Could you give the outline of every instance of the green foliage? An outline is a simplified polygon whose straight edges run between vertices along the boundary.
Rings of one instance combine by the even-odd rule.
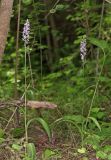
[[[61,158],[61,153],[59,151],[47,149],[43,152],[42,159],[47,160],[51,158]]]
[[[102,151],[98,151],[96,155],[97,157],[103,159],[107,159],[107,154]]]
[[[86,152],[86,148],[80,148],[82,149],[78,149],[78,153],[83,154],[87,153]]]
[[[22,0],[20,23],[20,33],[18,57],[19,64],[18,67],[17,83],[18,99],[24,95],[24,79],[26,73],[27,85],[27,99],[45,101],[49,101],[57,104],[58,106],[57,110],[53,111],[42,111],[44,118],[33,118],[33,111],[27,111],[27,129],[29,129],[31,124],[36,121],[43,127],[50,141],[52,137],[50,129],[55,129],[59,136],[61,130],[63,135],[73,131],[73,135],[76,140],[76,132],[81,137],[80,144],[82,140],[82,147],[79,146],[78,152],[81,154],[87,153],[86,146],[89,145],[95,150],[97,158],[110,160],[111,154],[110,145],[101,146],[101,144],[108,139],[110,141],[111,134],[110,113],[111,115],[110,106],[111,82],[111,49],[110,45],[111,37],[111,8],[109,0],[105,1],[105,5],[104,7],[102,1],[94,1],[90,0],[84,1],[61,1],[57,2],[49,1],[44,1]],[[16,54],[16,42],[15,38],[16,32],[16,22],[18,2],[15,1],[13,10],[14,16],[11,22],[11,26],[4,57],[2,65],[0,67],[0,99],[6,101],[15,98],[15,76]],[[25,56],[24,51],[24,46],[22,40],[22,28],[24,23],[27,18],[29,19],[31,26],[30,40],[28,48],[27,61],[27,68],[24,67],[24,60]],[[80,43],[84,36],[87,40],[87,51],[86,62],[84,66],[83,65],[80,58]],[[35,147],[33,143],[29,143],[27,149],[28,154],[24,159],[31,160],[36,159]],[[43,154],[43,159],[62,156],[54,150],[50,149],[46,149]],[[14,139],[23,137],[25,132],[22,127],[14,129],[10,132]],[[5,134],[1,128],[0,130],[0,144],[5,142],[4,136]],[[13,150],[19,152],[21,145],[15,143],[11,146]],[[23,123],[23,116],[24,112],[20,109],[20,119]],[[88,117],[88,122],[86,127],[85,124],[87,120],[87,116],[91,105],[90,115]],[[98,82],[97,91],[95,94],[95,87]],[[91,104],[94,93],[95,95],[92,106]],[[46,121],[48,121],[52,124],[51,128]],[[105,9],[103,16],[101,9]],[[8,114],[4,118],[9,119]],[[2,119],[0,119],[1,127],[4,123],[2,125]],[[58,138],[64,140],[62,136]]]
[[[4,130],[0,128],[0,138],[3,138],[5,134]]]
[[[27,152],[27,156],[26,154],[25,160],[36,160],[36,149],[34,144],[32,143],[28,143],[26,146]]]
[[[55,123],[56,123],[63,120],[64,121],[73,121],[78,124],[82,124],[85,120],[85,118],[81,115],[70,115],[68,116],[68,115],[61,118],[56,120]]]
[[[91,119],[99,129],[101,132],[101,128],[100,125],[97,120],[93,117],[88,117],[88,119]]]
[[[12,147],[12,149],[16,151],[20,151],[22,147],[23,146],[21,146],[18,144],[13,144]]]
[[[5,134],[4,130],[0,128],[0,144],[4,143],[5,139]]]
[[[100,40],[96,38],[90,37],[88,38],[90,42],[91,43],[96,46],[100,48],[105,51],[105,50],[109,50],[110,52],[110,45],[104,40]]]
[[[30,5],[32,2],[32,0],[22,0],[22,2],[26,5]]]
[[[14,138],[19,138],[23,137],[25,132],[24,128],[14,128],[13,130],[12,128],[11,134],[12,134]]]
[[[50,142],[51,140],[51,131],[49,126],[45,120],[41,118],[36,118],[29,120],[27,123],[27,131],[29,127],[32,122],[36,121],[40,123],[48,136]]]

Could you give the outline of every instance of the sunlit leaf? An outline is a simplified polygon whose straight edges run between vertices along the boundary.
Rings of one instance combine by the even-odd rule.
[[[86,148],[80,148],[82,149],[78,149],[78,153],[84,154],[85,152],[86,154]]]
[[[13,144],[12,146],[12,150],[13,149],[16,151],[20,151],[22,147],[18,144]]]
[[[52,13],[52,14],[56,12],[56,9],[52,9],[51,8],[50,13]]]
[[[26,5],[30,5],[32,2],[32,0],[22,0],[22,2]]]

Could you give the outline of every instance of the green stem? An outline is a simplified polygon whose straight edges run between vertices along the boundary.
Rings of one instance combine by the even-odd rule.
[[[81,136],[82,142],[81,141],[82,145],[81,143],[82,147],[83,149],[83,145],[84,133],[83,135],[84,129],[84,121],[82,124],[82,135],[81,133],[82,138]],[[85,103],[85,91],[83,94],[84,97],[82,98],[84,98],[82,110],[82,114],[84,117],[84,113]],[[85,59],[83,62],[83,73],[84,83],[85,81]]]
[[[27,47],[25,43],[25,90],[24,94],[25,100],[25,116],[24,114],[25,122],[25,133],[26,143],[28,143],[28,139],[27,126],[27,92],[26,94],[27,90],[27,76],[26,78],[27,74],[27,70],[26,72],[27,66],[27,59],[26,61],[27,55]]]
[[[103,62],[99,76],[98,75],[98,80],[97,80],[94,92],[91,103],[87,117],[86,121],[85,128],[87,127],[88,119],[90,115],[92,107],[93,107],[94,100],[97,92],[98,86],[100,81],[100,77],[102,73],[103,69],[105,63],[106,57],[104,50],[102,49],[104,54],[104,58]]]

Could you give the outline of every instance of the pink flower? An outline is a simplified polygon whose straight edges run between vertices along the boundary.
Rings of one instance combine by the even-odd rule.
[[[87,53],[86,42],[86,38],[85,38],[81,41],[80,46],[80,53],[81,59],[83,62]]]
[[[28,44],[29,40],[30,28],[30,24],[28,18],[25,24],[24,23],[23,34],[23,40],[25,44]]]

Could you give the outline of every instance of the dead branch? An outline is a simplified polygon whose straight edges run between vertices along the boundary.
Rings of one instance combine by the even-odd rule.
[[[48,109],[54,109],[58,106],[56,104],[44,101],[29,101],[31,100],[27,101],[27,107],[34,109],[41,109],[39,108]],[[25,106],[24,101],[16,100],[15,101],[11,101],[3,102],[5,101],[0,101],[0,109],[4,108],[15,107],[21,107]]]

